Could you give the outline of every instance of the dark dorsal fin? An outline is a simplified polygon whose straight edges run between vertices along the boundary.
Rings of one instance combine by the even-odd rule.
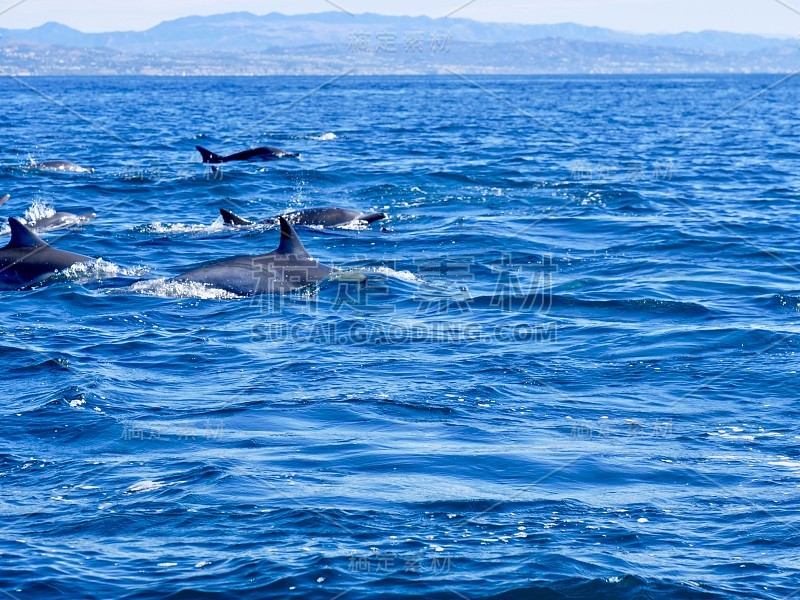
[[[279,245],[275,252],[279,254],[293,254],[310,257],[304,246],[291,225],[285,218],[281,216],[280,221],[281,236]]]
[[[11,231],[11,239],[5,248],[31,248],[49,246],[45,242],[38,237],[32,230],[15,218],[9,218],[9,224]]]
[[[240,226],[253,225],[253,222],[240,217],[231,211],[224,209],[220,209],[220,213],[226,225],[233,225]]]
[[[219,155],[200,146],[196,146],[196,148],[201,155],[203,163],[211,163],[211,164],[224,162],[224,158],[220,155]]]

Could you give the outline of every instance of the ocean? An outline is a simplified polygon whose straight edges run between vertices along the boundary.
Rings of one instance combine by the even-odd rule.
[[[82,227],[42,234],[53,246],[97,258],[30,289],[0,291],[4,401],[0,445],[0,590],[7,598],[503,598],[795,598],[800,588],[800,438],[797,387],[800,291],[800,200],[798,116],[800,81],[773,76],[358,77],[199,78],[4,78],[0,83],[0,193],[13,195],[0,210],[5,217],[47,213],[54,209],[98,214]],[[231,228],[222,224],[220,207],[252,219],[315,206],[340,206],[389,216],[366,227],[297,229],[312,256],[366,279],[360,283],[335,279],[287,296],[237,297],[225,291],[170,280],[205,261],[272,251],[280,237],[275,227]],[[302,154],[299,159],[227,164],[216,173],[201,163],[196,144],[224,154],[266,144]],[[40,172],[29,163],[62,158],[96,170],[89,174]]]

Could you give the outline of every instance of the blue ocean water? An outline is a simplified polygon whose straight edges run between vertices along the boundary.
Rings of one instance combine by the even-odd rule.
[[[10,217],[51,208],[99,214],[80,229],[45,234],[54,246],[103,259],[30,290],[0,292],[4,399],[0,443],[0,591],[10,598],[401,598],[792,598],[800,589],[800,465],[797,388],[800,293],[799,82],[766,76],[348,78],[36,78],[0,81],[0,191],[13,197],[0,211]],[[274,228],[228,229],[218,220],[219,207],[253,218],[321,204],[388,213],[388,219],[365,228],[297,230],[310,252],[324,262],[368,276],[362,286],[334,281],[288,297],[241,298],[168,280],[205,260],[274,250],[279,236]],[[301,152],[300,160],[229,165],[215,175],[199,162],[196,144],[227,153],[261,144]],[[30,170],[28,162],[60,158],[97,169],[87,176]]]

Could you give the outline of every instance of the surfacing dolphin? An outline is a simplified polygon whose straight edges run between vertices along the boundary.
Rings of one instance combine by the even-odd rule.
[[[271,147],[261,147],[238,152],[227,156],[223,156],[210,151],[200,146],[196,146],[202,157],[202,162],[213,165],[236,161],[266,161],[284,158],[294,158],[299,157],[299,154],[289,152],[279,148]],[[212,167],[215,171],[217,167]]]
[[[38,232],[44,232],[81,225],[96,217],[96,213],[88,213],[81,215],[68,212],[56,211],[54,214],[38,219],[28,221],[27,226],[31,229]]]
[[[34,216],[26,216],[23,222],[30,229],[38,232],[42,232],[71,227],[83,224],[96,217],[96,213],[88,213],[80,215],[74,213],[63,211],[56,211],[51,214],[38,217]],[[0,198],[0,207],[10,198],[10,193]],[[41,210],[34,211],[32,206],[28,214],[32,212],[41,212]]]
[[[33,160],[31,160],[30,168],[38,170],[56,172],[89,173],[94,173],[94,168],[85,168],[73,162],[65,160],[56,160],[40,162],[38,163]]]
[[[360,221],[370,224],[376,221],[386,218],[385,213],[362,213],[358,211],[333,207],[319,207],[290,212],[281,215],[294,226],[313,226],[336,227],[350,224]],[[219,209],[226,225],[243,226],[250,226],[258,224],[273,224],[278,221],[279,216],[274,217],[255,222],[243,218],[225,209]]]
[[[9,218],[9,225],[11,229],[11,239],[7,245],[0,249],[0,285],[6,287],[21,288],[28,287],[42,281],[57,272],[68,268],[75,264],[92,260],[90,257],[54,248],[42,240],[30,229],[15,218]]]
[[[322,264],[308,253],[294,230],[287,220],[280,217],[280,244],[276,250],[263,255],[236,257],[207,264],[178,276],[173,280],[181,282],[195,282],[225,290],[240,296],[249,296],[263,294],[285,294],[319,282],[333,274],[335,269]]]

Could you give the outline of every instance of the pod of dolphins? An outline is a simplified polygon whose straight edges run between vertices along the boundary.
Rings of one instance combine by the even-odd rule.
[[[360,222],[369,224],[387,217],[382,213],[367,213],[334,207],[319,207],[291,212],[255,222],[244,219],[225,209],[219,210],[226,225],[239,227],[278,223],[280,227],[280,239],[277,249],[266,254],[218,260],[201,266],[174,277],[171,281],[200,283],[241,296],[264,294],[284,294],[315,284],[336,273],[336,269],[322,264],[308,253],[293,226],[315,226],[338,227]],[[26,223],[12,217],[8,219],[11,235],[9,243],[0,249],[0,285],[5,288],[24,289],[43,282],[56,273],[79,263],[94,260],[87,256],[51,247],[35,233],[82,224],[95,217],[94,213],[82,215],[59,211],[52,215]],[[271,147],[255,148],[223,157],[198,146],[204,163],[214,165],[234,161],[270,160],[295,157],[299,155]],[[69,161],[58,160],[31,164],[31,168],[54,171],[85,173],[94,172]],[[10,195],[0,196],[0,207],[9,199]]]

